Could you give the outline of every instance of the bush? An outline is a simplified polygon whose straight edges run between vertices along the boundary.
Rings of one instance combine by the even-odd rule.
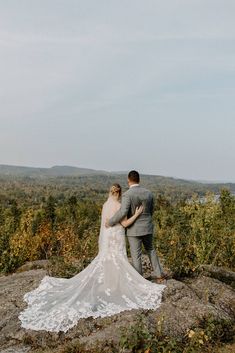
[[[196,195],[188,202],[174,206],[162,202],[159,204],[155,214],[155,219],[157,231],[157,245],[164,258],[166,264],[171,270],[175,277],[191,275],[197,272],[201,264],[210,264],[227,267],[235,270],[235,199],[225,191],[221,191],[221,201],[216,202],[213,194],[208,194],[204,202]],[[223,200],[226,194],[226,208]]]
[[[126,330],[127,329],[122,329],[122,335],[120,341],[121,352],[142,353],[201,353],[205,352],[210,353],[214,353],[216,347],[219,347],[222,342],[230,342],[234,335],[234,328],[231,322],[223,319],[215,319],[211,317],[207,319],[203,320],[198,323],[198,326],[188,331],[183,339],[170,338],[162,332],[162,323],[160,319],[157,330],[154,333],[149,327],[144,317],[140,314],[138,321]]]

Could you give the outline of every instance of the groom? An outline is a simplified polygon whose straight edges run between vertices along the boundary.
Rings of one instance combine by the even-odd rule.
[[[128,173],[128,180],[129,190],[123,194],[121,208],[106,224],[107,227],[116,225],[126,217],[129,218],[134,214],[137,207],[141,205],[144,207],[143,212],[129,228],[127,228],[127,235],[130,247],[130,250],[134,268],[142,275],[142,263],[141,259],[142,253],[142,244],[143,244],[151,263],[153,271],[153,277],[160,283],[165,277],[153,245],[153,225],[152,218],[154,201],[152,193],[139,185],[140,181],[140,177],[138,172],[133,170]]]

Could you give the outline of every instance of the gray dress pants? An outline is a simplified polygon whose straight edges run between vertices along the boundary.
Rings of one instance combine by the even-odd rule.
[[[136,270],[138,272],[142,275],[143,274],[142,269],[142,263],[141,259],[142,255],[142,243],[148,255],[152,268],[153,272],[153,276],[160,277],[163,275],[163,271],[160,262],[153,245],[153,237],[152,233],[147,235],[141,236],[129,236],[127,237],[129,242],[131,255],[133,263],[133,266]]]

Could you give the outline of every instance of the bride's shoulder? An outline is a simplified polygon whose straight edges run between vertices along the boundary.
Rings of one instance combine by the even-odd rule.
[[[117,206],[121,206],[121,204],[118,200],[110,199],[110,198],[108,199],[104,202],[103,207],[104,209],[107,205],[109,207],[113,205]]]

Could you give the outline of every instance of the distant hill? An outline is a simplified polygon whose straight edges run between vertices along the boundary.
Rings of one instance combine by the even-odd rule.
[[[23,166],[3,165],[0,165],[0,176],[2,180],[13,181],[17,179],[29,180],[33,183],[40,183],[54,185],[55,183],[54,179],[56,178],[56,186],[62,185],[68,187],[75,186],[79,187],[84,186],[89,186],[98,190],[106,190],[114,182],[119,182],[125,189],[127,186],[126,178],[127,172],[122,171],[116,172],[111,172],[100,170],[82,168],[71,166],[54,166],[49,168],[31,167]],[[227,188],[233,193],[235,193],[235,183],[218,183],[208,182],[210,183],[182,179],[157,175],[143,175],[142,173],[141,178],[142,185],[143,185],[151,190],[161,191],[170,194],[191,194],[194,192],[202,195],[209,191],[211,191],[218,194],[222,188]]]
[[[46,177],[69,176],[100,175],[104,175],[109,173],[107,172],[98,170],[68,166],[54,166],[49,168],[33,167],[22,166],[4,165],[0,165],[0,176],[13,176],[20,177],[18,176],[27,177],[37,177],[42,178]]]

